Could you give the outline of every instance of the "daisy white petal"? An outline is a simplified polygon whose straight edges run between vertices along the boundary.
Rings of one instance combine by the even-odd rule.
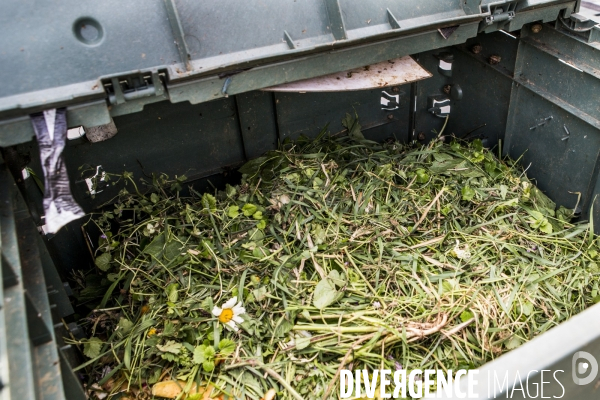
[[[245,312],[245,308],[239,304],[232,308],[234,314],[238,315],[246,313]]]
[[[222,309],[216,306],[215,306],[212,311],[212,314],[215,316],[219,317],[221,315],[222,311]]]
[[[237,297],[234,297],[232,298],[222,305],[222,308],[225,309],[230,309],[234,307],[237,302]]]
[[[230,321],[225,324],[235,331],[238,331],[238,328],[233,320]]]
[[[232,319],[235,323],[242,324],[244,322],[243,318],[239,317],[238,315],[234,315]]]

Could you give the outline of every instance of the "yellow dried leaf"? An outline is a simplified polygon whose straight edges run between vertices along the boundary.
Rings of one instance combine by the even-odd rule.
[[[169,380],[156,383],[152,388],[152,392],[153,396],[167,398],[176,398],[182,392],[185,387],[187,383],[184,381],[175,381]],[[194,382],[188,394],[197,394],[197,386]]]
[[[177,381],[168,380],[156,383],[152,389],[152,396],[173,399],[180,395],[187,383],[181,380]],[[211,397],[212,390],[212,386],[201,386],[198,389],[196,383],[193,383],[188,395],[193,395],[198,394],[202,395],[201,400],[223,400],[223,396]],[[183,400],[187,397],[185,395],[180,398]]]
[[[276,393],[275,389],[271,388],[266,393],[263,399],[261,400],[273,400],[275,397]]]

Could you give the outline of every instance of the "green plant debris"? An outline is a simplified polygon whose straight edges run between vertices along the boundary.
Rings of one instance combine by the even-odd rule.
[[[185,178],[173,181],[162,175],[146,183],[152,194],[141,193],[129,174],[123,177],[128,184],[111,209],[90,219],[103,233],[93,251],[99,275],[105,277],[100,304],[87,318],[91,339],[80,342],[89,361],[77,368],[88,373],[90,393],[128,394],[129,398],[148,396],[154,383],[181,380],[184,393],[199,385],[212,388],[216,398],[242,398],[258,400],[272,387],[282,399],[337,398],[339,369],[474,369],[557,325],[598,301],[598,241],[587,224],[571,223],[572,211],[556,205],[534,186],[511,160],[499,160],[478,141],[469,144],[432,142],[429,146],[413,147],[396,143],[380,144],[363,139],[358,122],[349,115],[343,121],[353,135],[335,138],[323,133],[315,140],[299,139],[242,166],[242,183],[211,194],[178,195]]]

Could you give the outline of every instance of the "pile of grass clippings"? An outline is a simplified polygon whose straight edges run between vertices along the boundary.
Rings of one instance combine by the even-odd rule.
[[[598,300],[598,240],[589,224],[571,224],[572,211],[556,205],[530,182],[513,161],[500,160],[477,140],[468,144],[435,142],[417,147],[394,143],[380,144],[362,139],[359,131],[343,138],[333,138],[323,132],[316,140],[299,139],[242,166],[243,182],[219,192],[180,197],[181,181],[158,176],[140,191],[128,173],[122,177],[128,183],[111,210],[90,219],[103,233],[93,252],[108,287],[99,306],[86,318],[90,339],[75,341],[90,360],[78,368],[89,376],[88,391],[97,398],[119,395],[124,399],[160,396],[193,399],[259,399],[277,394],[278,399],[318,399],[337,398],[340,369],[474,369],[557,325]]]

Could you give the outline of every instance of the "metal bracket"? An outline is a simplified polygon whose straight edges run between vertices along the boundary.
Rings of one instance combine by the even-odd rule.
[[[515,12],[513,11],[510,11],[506,12],[498,12],[492,15],[486,17],[485,20],[486,25],[491,25],[495,23],[504,22],[508,22],[512,20],[515,16]]]
[[[600,41],[600,24],[593,20],[588,18],[584,15],[577,13],[571,13],[568,18],[560,15],[556,23],[556,27],[571,34],[584,39],[588,43]]]
[[[126,103],[128,101],[135,100],[140,98],[156,96],[161,96],[165,93],[165,89],[159,74],[156,70],[151,72],[135,74],[117,77],[112,77],[102,82],[107,93],[110,104],[118,105]]]

